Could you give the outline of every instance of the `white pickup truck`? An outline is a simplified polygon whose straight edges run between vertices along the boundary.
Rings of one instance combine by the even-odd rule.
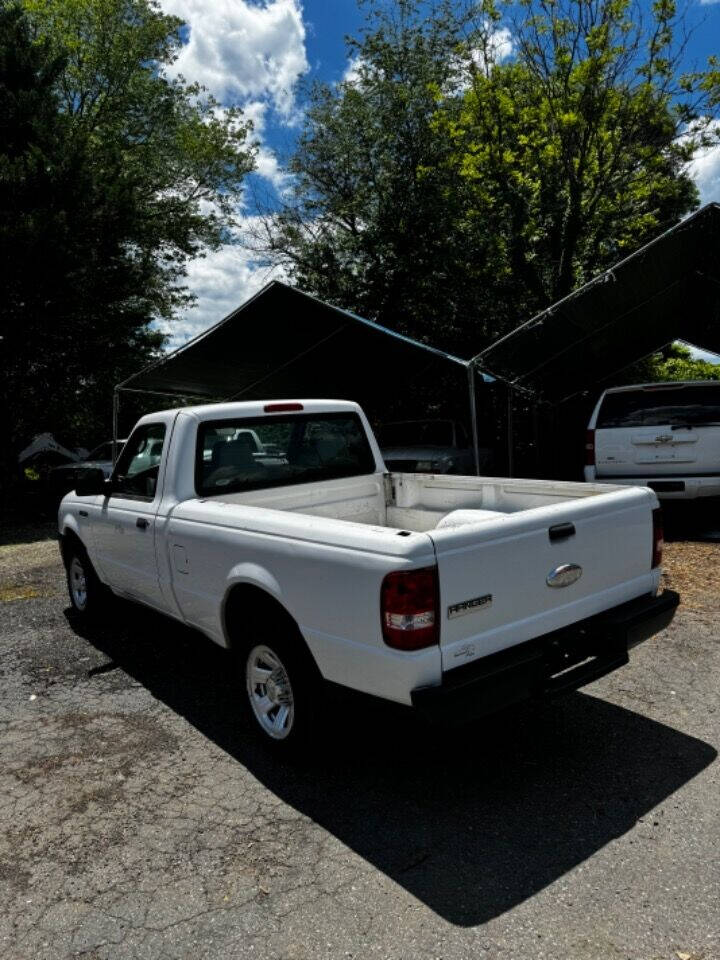
[[[59,527],[71,601],[78,616],[98,615],[109,592],[138,601],[194,627],[236,654],[242,705],[269,743],[283,750],[306,739],[314,724],[322,721],[325,683],[339,685],[452,719],[485,713],[521,699],[574,689],[628,662],[628,649],[668,625],[679,600],[676,593],[659,591],[662,532],[656,496],[650,489],[533,480],[388,473],[363,411],[350,401],[308,400],[219,404],[164,411],[142,417],[126,443],[111,478],[88,474],[60,504]]]

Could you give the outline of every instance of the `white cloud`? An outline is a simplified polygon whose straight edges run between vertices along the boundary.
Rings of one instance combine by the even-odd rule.
[[[183,19],[189,28],[189,40],[170,69],[171,74],[181,74],[190,81],[203,83],[222,103],[267,100],[288,121],[294,118],[295,110],[294,84],[309,68],[305,47],[306,33],[300,0],[267,0],[263,3],[255,3],[248,0],[160,0],[164,10]]]
[[[256,149],[255,166],[253,173],[267,180],[278,194],[282,195],[286,192],[292,179],[291,175],[282,168],[275,153],[264,142],[266,116],[268,105],[260,101],[251,101],[243,106],[243,117],[252,121],[253,125],[251,140]],[[227,108],[220,106],[214,111],[220,115],[225,112]],[[243,197],[243,204],[247,198]]]
[[[512,34],[509,28],[505,27],[496,28],[486,23],[486,44],[482,47],[477,47],[469,51],[469,59],[457,58],[455,62],[458,78],[456,89],[460,92],[470,87],[470,74],[472,68],[484,74],[494,65],[500,63],[511,56],[514,47]]]
[[[272,151],[265,147],[260,147],[256,159],[256,173],[269,181],[276,191],[281,195],[287,192],[292,178],[281,166],[276,156]]]
[[[197,297],[197,303],[178,320],[161,328],[171,337],[167,348],[174,349],[219,321],[259,290],[272,279],[282,279],[284,275],[282,269],[263,266],[255,261],[251,252],[236,244],[227,244],[203,257],[191,261],[188,267],[187,285]],[[246,224],[250,224],[252,219],[247,217]]]
[[[288,189],[290,179],[265,141],[266,128],[273,111],[285,127],[297,122],[299,115],[295,99],[296,83],[309,69],[305,46],[306,30],[303,20],[301,0],[160,0],[163,10],[182,19],[189,29],[188,39],[168,73],[172,76],[181,74],[190,82],[198,82],[208,89],[222,105],[221,110],[231,104],[241,107],[245,117],[253,121],[253,139],[257,145],[256,175],[265,179],[280,196]],[[253,185],[250,181],[240,202],[237,243],[228,244],[188,263],[186,285],[197,298],[196,305],[185,312],[180,319],[163,328],[170,336],[169,347],[174,348],[216,323],[264,286],[271,278],[282,276],[282,270],[261,265],[242,244],[242,233],[252,225],[254,217],[242,215],[242,209],[249,201]]]
[[[466,77],[469,67],[469,60],[478,70],[485,71],[489,64],[499,63],[506,59],[512,54],[514,47],[512,33],[508,27],[494,27],[487,21],[485,25],[487,40],[487,46],[483,49],[477,48],[469,52],[469,58],[465,59],[459,57],[454,59],[453,65],[456,71],[460,76],[460,82],[452,84],[452,89],[460,91],[469,88],[469,81]],[[360,85],[362,78],[361,70],[370,68],[359,55],[349,59],[341,81],[352,86]]]
[[[252,122],[253,126],[253,134],[260,139],[264,133],[268,103],[261,100],[246,101],[242,106],[244,117]]]
[[[499,63],[508,58],[513,53],[513,40],[511,31],[508,27],[490,28],[486,50],[475,49],[472,53],[472,60],[479,69],[485,69],[488,62]]]
[[[361,78],[360,75],[360,70],[363,64],[362,58],[358,56],[350,58],[342,77],[342,82],[346,83],[353,86],[358,84]]]
[[[495,27],[486,22],[485,27],[486,33],[484,46],[474,48],[462,57],[455,57],[451,62],[454,75],[448,86],[448,91],[452,93],[461,94],[469,89],[472,84],[472,79],[475,72],[487,74],[492,66],[500,63],[512,55],[514,48],[513,35],[508,27]]]
[[[703,5],[711,5],[720,2],[720,0],[700,0],[700,4]]]
[[[689,169],[690,174],[695,180],[699,190],[701,203],[705,204],[713,201],[720,202],[720,142],[711,146],[698,150],[690,164]],[[716,122],[714,128],[716,134],[720,135],[720,123]]]

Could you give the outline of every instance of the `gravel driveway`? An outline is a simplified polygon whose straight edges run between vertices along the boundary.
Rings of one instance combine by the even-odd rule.
[[[269,760],[237,721],[237,687],[228,658],[207,640],[157,615],[119,603],[105,625],[82,631],[69,614],[56,546],[39,528],[0,548],[0,958],[54,958],[346,958],[489,958],[507,960],[720,960],[720,800],[717,753],[720,740],[719,545],[669,545],[669,580],[690,597],[666,632],[633,652],[630,665],[564,700],[514,711],[472,727],[429,733],[401,713],[350,711],[338,702],[314,759],[286,767]]]

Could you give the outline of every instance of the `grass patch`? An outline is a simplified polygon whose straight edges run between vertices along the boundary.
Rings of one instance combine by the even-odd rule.
[[[0,587],[0,603],[7,603],[21,600],[25,600],[35,598],[41,596],[41,591],[35,587],[31,586],[9,586],[7,587]]]

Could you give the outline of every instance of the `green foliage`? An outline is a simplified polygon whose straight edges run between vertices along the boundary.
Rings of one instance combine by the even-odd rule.
[[[704,360],[694,358],[689,348],[681,343],[673,343],[620,373],[617,379],[617,385],[632,383],[648,383],[666,381],[711,380],[720,380],[720,364],[714,364]]]
[[[24,6],[0,2],[0,238],[3,366],[0,381],[0,407],[3,411],[0,456],[6,471],[16,453],[37,431],[52,430],[66,443],[90,446],[109,432],[111,386],[154,356],[165,340],[151,322],[170,317],[190,299],[182,286],[187,259],[220,242],[232,216],[232,201],[254,160],[246,142],[248,127],[234,111],[223,112],[199,89],[165,77],[163,67],[172,62],[179,43],[179,22],[144,0],[27,0]]]
[[[337,303],[468,356],[675,223],[697,205],[697,193],[686,167],[695,148],[710,139],[720,86],[717,68],[680,77],[675,44],[677,25],[673,0],[657,0],[646,26],[633,20],[629,0],[519,0],[507,8],[514,48],[505,60],[498,55],[500,16],[490,1],[462,6],[450,2],[432,7],[412,0],[392,3],[371,2],[367,31],[351,45],[358,73],[353,81],[315,89],[294,162],[295,194],[284,210],[269,220],[266,251],[286,263],[299,284]]]
[[[216,245],[232,220],[233,204],[245,176],[253,167],[253,157],[245,142],[250,128],[236,108],[220,108],[217,102],[198,86],[167,78],[165,68],[174,62],[180,43],[181,20],[163,14],[153,0],[23,0],[38,36],[46,39],[66,60],[57,86],[63,111],[70,116],[76,133],[86,138],[96,158],[96,167],[110,183],[119,182],[137,194],[137,232],[133,240],[146,250],[160,253],[156,267],[159,279],[153,306],[160,315],[170,315],[180,300],[174,282],[178,265],[207,245]]]
[[[419,18],[417,4],[404,0],[373,13],[372,29],[350,47],[357,66],[357,78],[334,87],[319,85],[312,92],[306,122],[290,169],[296,178],[293,201],[270,221],[267,245],[270,255],[284,261],[301,287],[402,331],[437,342],[459,332],[458,317],[469,304],[462,299],[467,286],[476,278],[458,225],[463,211],[462,196],[452,190],[447,172],[452,161],[452,144],[436,130],[437,90],[456,84],[456,49],[461,26],[447,3],[436,5],[436,12],[427,19]]]
[[[477,72],[460,108],[441,106],[438,112],[439,129],[451,136],[456,147],[454,170],[471,189],[468,216],[502,239],[502,263],[511,278],[517,308],[529,314],[557,300],[624,255],[671,226],[697,205],[697,191],[685,169],[702,133],[680,137],[684,124],[699,117],[687,98],[680,99],[672,46],[675,23],[674,3],[662,0],[652,7],[653,22],[646,31],[631,19],[630,0],[526,0],[515,26],[517,56],[511,61]]]

